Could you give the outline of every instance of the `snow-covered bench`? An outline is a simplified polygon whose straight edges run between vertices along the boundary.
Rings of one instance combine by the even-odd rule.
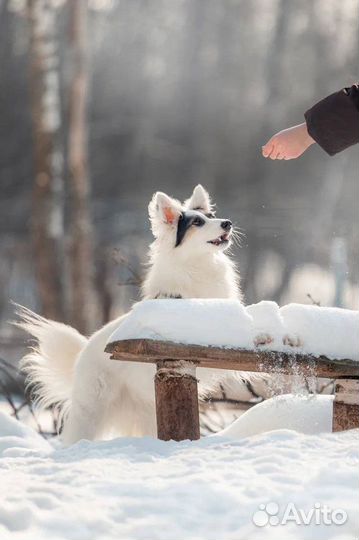
[[[257,372],[281,373],[335,379],[335,394],[333,416],[333,431],[359,427],[359,321],[357,312],[332,308],[322,308],[315,306],[290,305],[280,309],[272,302],[263,302],[246,308],[236,301],[222,300],[157,300],[138,303],[111,337],[106,348],[112,359],[156,364],[155,384],[158,437],[163,440],[199,439],[199,417],[196,367]]]

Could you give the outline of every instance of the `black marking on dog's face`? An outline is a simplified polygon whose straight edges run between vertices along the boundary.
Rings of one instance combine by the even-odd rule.
[[[198,211],[193,210],[183,211],[178,221],[177,228],[176,242],[175,247],[178,247],[182,242],[188,230],[191,226],[195,226],[200,227],[205,224],[204,214]]]
[[[211,211],[207,213],[205,213],[203,208],[199,207],[197,207],[192,210],[197,211],[198,211],[204,214],[206,217],[211,218],[209,219],[215,218],[215,212]]]

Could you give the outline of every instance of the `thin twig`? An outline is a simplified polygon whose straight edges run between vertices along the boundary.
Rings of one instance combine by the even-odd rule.
[[[311,294],[309,293],[307,293],[307,296],[312,303],[312,304],[317,306],[321,306],[321,302],[319,301],[314,300]]]

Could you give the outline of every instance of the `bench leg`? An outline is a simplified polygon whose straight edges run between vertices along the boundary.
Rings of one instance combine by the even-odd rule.
[[[339,379],[335,381],[335,397],[333,407],[333,432],[357,428],[359,427],[359,380],[351,379]]]
[[[200,439],[199,415],[198,394],[198,390],[195,365],[187,362],[185,365],[175,361],[165,360],[157,363],[157,372],[155,378],[155,388],[156,406],[157,428],[158,438],[162,440],[174,440],[179,441],[188,439],[193,440]]]

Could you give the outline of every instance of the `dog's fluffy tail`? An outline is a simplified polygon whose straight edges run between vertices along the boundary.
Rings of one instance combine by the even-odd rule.
[[[20,319],[14,324],[23,329],[36,339],[37,343],[33,346],[28,354],[21,359],[20,366],[21,370],[26,374],[26,383],[32,390],[36,404],[42,408],[53,406],[59,410],[59,421],[57,425],[61,426],[62,421],[70,406],[72,382],[74,365],[78,355],[85,346],[88,340],[73,328],[64,324],[43,318],[25,307],[17,306],[17,313]]]

